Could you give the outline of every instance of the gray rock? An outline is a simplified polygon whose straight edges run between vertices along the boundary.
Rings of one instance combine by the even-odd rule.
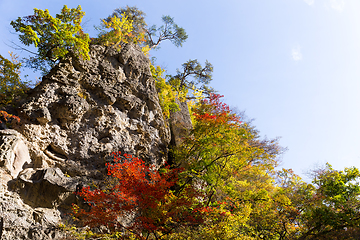
[[[106,159],[112,151],[120,151],[134,155],[159,167],[167,159],[167,146],[170,141],[170,130],[165,126],[153,79],[150,72],[149,61],[137,46],[123,44],[119,50],[111,47],[91,46],[89,61],[78,60],[68,57],[52,70],[33,91],[29,99],[22,106],[22,119],[27,119],[19,131],[28,139],[30,155],[33,161],[31,167],[38,168],[59,167],[62,171],[74,176],[84,176],[97,177],[104,167]]]
[[[26,143],[25,145],[26,140],[16,131],[11,129],[4,130],[0,130],[0,167],[3,166],[6,171],[14,178],[16,178],[22,169],[25,164],[30,164],[31,160],[30,158],[28,149]]]
[[[62,171],[58,168],[50,168],[38,170],[28,168],[23,171],[19,176],[16,183],[16,189],[19,193],[23,201],[30,206],[34,207],[55,208],[59,206],[65,202],[76,189],[76,185],[78,184],[77,180],[65,176]]]
[[[187,102],[182,102],[177,99],[176,98],[176,102],[179,106],[180,111],[174,112],[170,112],[170,116],[169,120],[171,132],[171,145],[176,146],[180,145],[182,142],[182,138],[183,138],[189,134],[193,127],[192,124]]]
[[[59,223],[66,220],[72,203],[85,203],[73,193],[80,184],[85,186],[94,183],[101,185],[106,175],[105,163],[109,161],[109,155],[115,151],[131,154],[159,167],[167,158],[171,138],[169,124],[173,131],[173,144],[177,144],[191,127],[191,123],[186,104],[181,103],[182,111],[171,115],[170,123],[165,124],[149,66],[150,62],[138,46],[123,43],[120,49],[100,46],[91,46],[89,61],[75,59],[70,55],[64,59],[51,71],[23,102],[20,108],[21,125],[15,130],[0,130],[0,217],[3,217],[2,239],[61,239],[66,235],[59,227]]]

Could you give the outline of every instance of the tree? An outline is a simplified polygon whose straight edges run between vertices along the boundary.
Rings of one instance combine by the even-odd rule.
[[[164,24],[157,28],[155,24],[149,28],[145,21],[145,13],[141,11],[136,7],[132,7],[126,6],[126,8],[121,8],[115,9],[112,15],[105,19],[106,22],[109,22],[114,16],[120,18],[126,17],[132,22],[134,30],[132,35],[144,37],[144,45],[147,45],[150,49],[154,49],[159,47],[159,45],[162,41],[169,40],[177,47],[181,46],[185,42],[188,37],[184,29],[180,27],[175,23],[173,18],[169,16],[163,16],[162,20]]]
[[[277,144],[276,140],[259,140],[258,133],[247,122],[242,122],[239,116],[230,110],[229,106],[219,100],[222,96],[211,93],[209,99],[203,99],[192,109],[194,117],[193,129],[184,140],[182,145],[173,149],[176,166],[181,166],[186,170],[180,174],[180,181],[176,191],[181,192],[183,187],[190,184],[202,186],[205,196],[204,200],[209,207],[222,202],[223,214],[218,214],[215,219],[223,219],[219,222],[209,219],[210,225],[200,228],[201,235],[211,234],[222,240],[226,236],[232,239],[251,239],[261,235],[259,226],[262,218],[261,210],[271,209],[276,196],[273,181],[271,174],[277,163],[277,155],[281,153],[281,149]],[[269,223],[276,217],[267,217]]]
[[[172,86],[175,91],[179,93],[183,93],[187,94],[189,90],[197,90],[202,92],[209,96],[211,92],[214,93],[214,89],[208,86],[212,79],[213,66],[207,60],[205,63],[205,67],[202,67],[200,63],[196,60],[190,60],[183,64],[182,65],[182,70],[177,69],[177,74],[174,76],[168,75],[168,83]],[[194,96],[188,96],[185,98],[190,99],[194,98]],[[193,77],[193,80],[189,80],[189,77]]]
[[[107,46],[115,45],[120,48],[119,42],[123,42],[127,43],[131,42],[136,43],[139,41],[139,35],[132,35],[133,27],[132,20],[128,20],[128,17],[122,14],[120,18],[116,16],[114,16],[106,20],[102,19],[102,26],[97,28],[100,32],[97,39],[93,39],[92,44],[101,44]],[[106,30],[110,28],[110,31]]]
[[[124,8],[119,8],[115,9],[113,13],[107,18],[103,20],[106,22],[110,22],[113,17],[122,18],[126,17],[128,20],[132,22],[132,27],[133,27],[132,31],[132,35],[135,36],[140,36],[146,38],[145,34],[147,30],[147,23],[145,22],[145,18],[146,14],[135,6],[131,7],[127,6]]]
[[[346,168],[342,171],[334,170],[330,164],[327,164],[325,168],[314,171],[314,177],[313,182],[315,189],[314,193],[308,204],[307,204],[301,217],[302,231],[301,239],[345,239],[342,237],[347,236],[346,239],[358,239],[358,235],[360,227],[360,188],[359,183],[360,177],[360,173],[358,169],[354,167],[350,168]]]
[[[159,65],[155,67],[152,63],[150,67],[153,79],[155,80],[155,85],[158,95],[160,104],[164,118],[167,119],[170,117],[170,112],[175,112],[179,110],[179,107],[175,100],[177,99],[175,98],[182,98],[182,96],[175,91],[174,90],[172,86],[166,82],[166,80],[163,75],[165,70],[161,69]]]
[[[176,24],[175,23],[173,18],[169,16],[163,16],[162,20],[165,24],[156,29],[156,25],[154,25],[152,27],[148,29],[147,33],[148,37],[148,41],[146,42],[150,47],[151,48],[158,48],[159,45],[162,41],[166,40],[170,40],[175,46],[180,47],[182,46],[183,42],[185,42],[188,37],[184,29],[180,27]],[[153,37],[157,37],[157,40],[154,40]]]
[[[11,61],[0,55],[0,106],[4,106],[11,103],[18,97],[24,96],[29,89],[29,86],[27,82],[21,80],[20,73],[21,63],[17,60],[17,56],[10,52]]]
[[[200,178],[207,183],[210,189],[222,186],[225,180],[230,176],[228,173],[238,171],[249,166],[256,167],[273,168],[277,162],[275,158],[280,150],[276,142],[271,141],[263,144],[255,138],[258,138],[247,124],[241,121],[240,117],[231,111],[228,105],[220,101],[221,96],[217,94],[211,94],[209,100],[203,100],[192,110],[195,117],[193,130],[184,140],[183,144],[179,148],[174,150],[177,164],[187,169],[188,179]],[[264,145],[270,149],[267,151]]]
[[[19,38],[22,43],[27,46],[34,45],[37,49],[37,53],[30,52],[36,55],[35,57],[31,57],[26,61],[27,66],[41,71],[44,76],[53,66],[71,50],[76,56],[85,59],[89,59],[89,36],[82,31],[81,23],[82,18],[85,14],[81,9],[80,5],[76,8],[69,9],[65,4],[60,14],[57,14],[55,18],[51,16],[48,10],[34,9],[34,14],[21,18],[20,16],[17,20],[10,22],[15,31],[20,33]]]
[[[76,216],[84,219],[84,224],[93,227],[97,227],[103,225],[108,227],[112,233],[117,232],[124,232],[123,238],[129,234],[137,237],[137,239],[148,239],[149,235],[157,239],[161,239],[165,236],[170,234],[180,228],[185,227],[197,226],[203,222],[203,209],[201,201],[198,200],[201,196],[197,190],[188,185],[181,194],[175,195],[171,188],[176,183],[178,173],[182,169],[170,169],[166,167],[159,171],[150,166],[146,166],[142,160],[127,154],[121,156],[120,153],[114,153],[114,163],[107,164],[108,174],[116,179],[115,184],[111,184],[108,189],[98,189],[90,190],[90,187],[83,188],[79,194],[90,206],[91,210],[87,212],[75,205],[73,209]],[[125,218],[131,219],[131,223],[126,223]]]

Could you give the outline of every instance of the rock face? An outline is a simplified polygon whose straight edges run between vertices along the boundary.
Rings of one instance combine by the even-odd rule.
[[[30,164],[31,162],[28,149],[25,143],[26,140],[16,131],[11,129],[5,130],[0,130],[0,168],[2,165],[9,175],[14,178],[17,177],[19,173],[23,168],[24,164]]]
[[[180,145],[182,142],[182,138],[188,135],[192,128],[192,124],[187,102],[182,102],[177,99],[176,98],[176,102],[178,105],[180,110],[176,112],[171,112],[170,115],[170,120],[169,118],[171,133],[171,145],[176,146]]]
[[[165,126],[156,91],[149,67],[149,61],[137,47],[132,45],[123,45],[120,50],[113,48],[107,48],[100,46],[92,46],[90,53],[91,59],[87,61],[80,61],[69,58],[63,61],[46,76],[38,87],[34,91],[27,102],[23,104],[21,119],[27,119],[27,123],[22,125],[20,131],[28,140],[33,167],[42,168],[57,166],[72,175],[94,174],[94,170],[101,169],[104,165],[105,157],[114,151],[121,151],[138,156],[144,160],[159,165],[166,159],[166,148],[170,140],[170,130]]]
[[[92,182],[101,182],[105,172],[105,165],[111,152],[118,151],[135,155],[150,163],[160,166],[167,159],[167,151],[170,140],[170,130],[164,122],[155,87],[149,68],[149,61],[137,46],[123,44],[120,49],[100,46],[91,46],[89,61],[78,60],[70,56],[59,63],[42,81],[22,104],[19,114],[22,124],[15,130],[5,130],[0,133],[0,222],[3,216],[3,227],[0,231],[3,239],[59,239],[63,236],[57,227],[72,202],[77,201],[73,194],[78,184],[88,184]]]

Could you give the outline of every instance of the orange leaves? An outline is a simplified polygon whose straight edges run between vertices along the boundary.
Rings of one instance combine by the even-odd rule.
[[[213,124],[227,124],[231,125],[236,124],[241,124],[240,117],[233,113],[232,112],[227,104],[220,102],[220,98],[224,96],[222,95],[211,93],[209,97],[209,100],[202,100],[202,103],[199,108],[194,109],[194,113],[193,114],[195,117],[196,121],[205,122],[207,122]]]
[[[0,111],[0,124],[4,124],[3,123],[7,125],[7,126],[11,125],[13,126],[20,123],[20,118],[17,116],[10,114],[5,111]]]
[[[106,190],[97,189],[91,190],[90,187],[83,188],[79,194],[89,205],[91,209],[88,213],[74,205],[73,211],[74,215],[84,219],[84,224],[93,227],[104,225],[109,227],[111,231],[128,230],[138,234],[145,232],[149,235],[159,231],[165,234],[180,226],[187,225],[197,225],[202,222],[202,218],[203,212],[197,212],[191,209],[201,209],[201,204],[198,200],[200,196],[199,192],[191,186],[187,186],[181,193],[175,194],[171,189],[177,182],[180,169],[171,169],[167,166],[161,173],[151,167],[145,165],[145,161],[128,154],[124,154],[118,153],[113,153],[114,159],[114,163],[110,163],[106,164],[109,175],[117,179],[117,183]],[[125,226],[121,219],[132,219],[132,223]]]

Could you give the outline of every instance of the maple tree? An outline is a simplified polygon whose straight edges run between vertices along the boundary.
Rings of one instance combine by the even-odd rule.
[[[240,173],[242,169],[247,168],[251,169],[272,168],[276,167],[276,155],[280,150],[275,141],[263,142],[258,141],[256,134],[247,123],[241,121],[240,117],[231,111],[228,105],[224,104],[220,100],[221,95],[217,94],[210,94],[209,100],[205,99],[200,102],[193,110],[194,120],[192,132],[184,140],[183,144],[178,148],[173,150],[177,164],[184,167],[186,171],[188,181],[199,178],[208,184],[208,189],[212,191],[219,187],[224,185],[231,173],[232,174]],[[264,147],[267,146],[269,150]]]
[[[249,239],[258,235],[259,231],[253,223],[257,216],[262,216],[260,212],[266,204],[270,207],[275,195],[272,175],[270,175],[277,163],[277,155],[282,151],[275,140],[260,140],[256,131],[247,123],[242,121],[240,117],[230,109],[228,105],[220,101],[221,95],[211,93],[209,99],[200,100],[192,109],[193,115],[193,130],[183,140],[183,144],[173,149],[174,164],[185,169],[180,175],[180,180],[176,190],[181,192],[182,188],[190,184],[196,185],[201,183],[205,195],[204,202],[209,206],[222,202],[223,213],[208,219],[209,224],[199,228],[199,236],[210,235],[217,238]],[[218,221],[213,219],[223,219]]]
[[[154,169],[150,166],[146,166],[142,160],[127,154],[122,155],[120,153],[114,153],[114,163],[107,163],[108,174],[117,179],[116,184],[111,185],[108,189],[98,189],[91,190],[90,187],[83,188],[78,194],[90,205],[91,210],[88,212],[74,205],[73,209],[76,216],[84,221],[84,224],[94,227],[103,225],[108,227],[113,232],[125,231],[125,236],[130,233],[140,239],[146,238],[151,235],[157,240],[183,226],[199,225],[203,220],[203,213],[204,209],[201,202],[197,199],[202,196],[196,189],[189,186],[180,194],[176,194],[170,189],[177,182],[177,176],[181,169],[169,169],[169,167],[164,167],[161,172]],[[125,218],[130,218],[132,223],[124,223]]]

